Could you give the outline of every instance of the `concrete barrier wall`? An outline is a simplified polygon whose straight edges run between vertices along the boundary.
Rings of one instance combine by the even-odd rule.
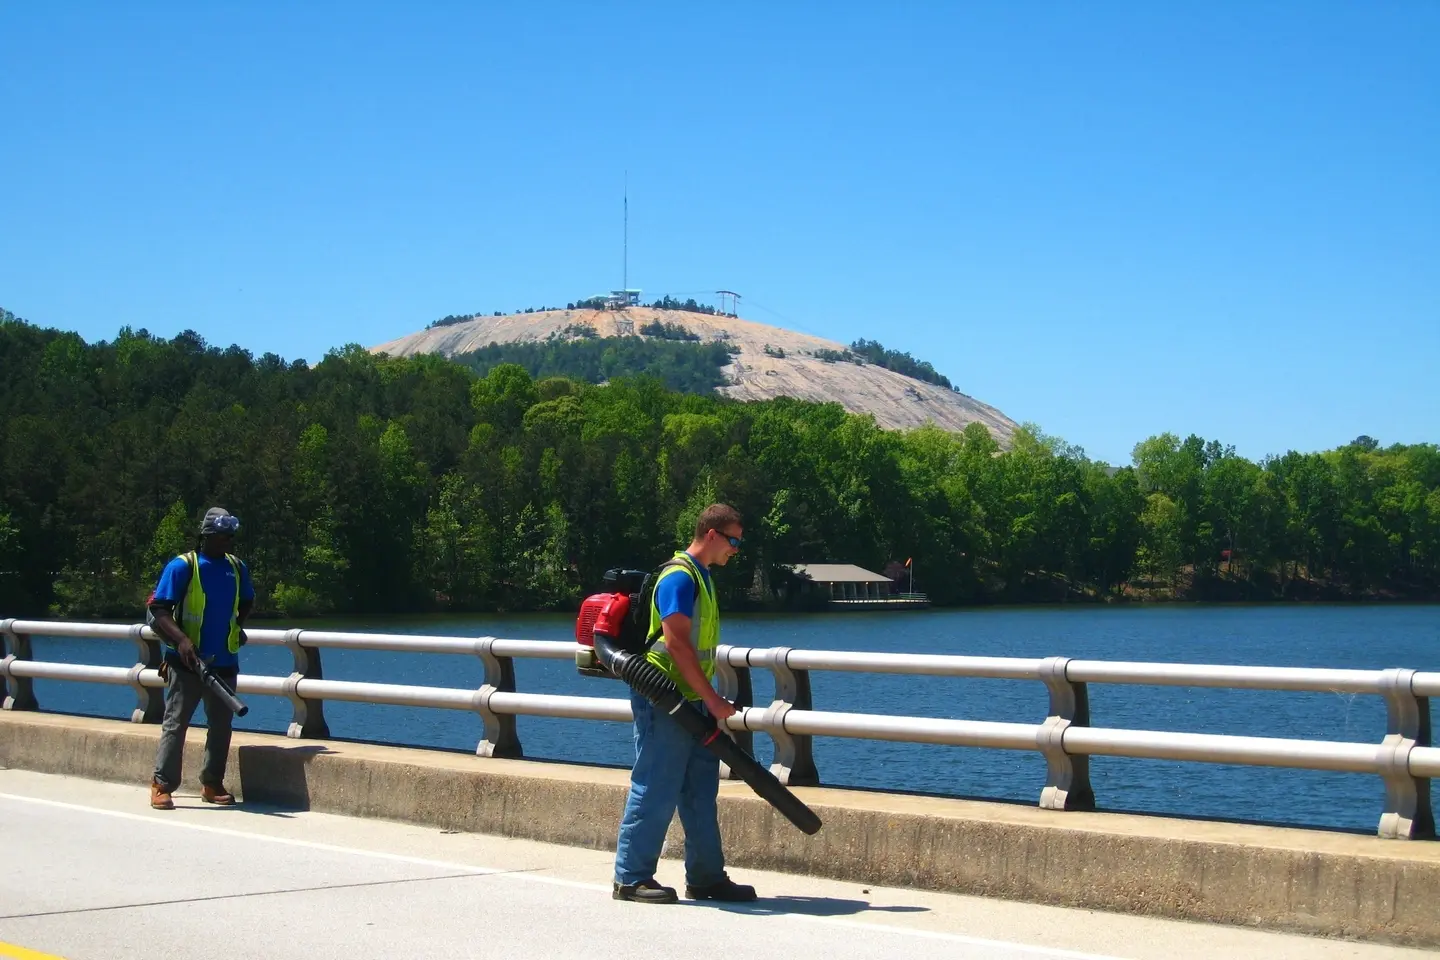
[[[1432,947],[1440,946],[1440,845],[1316,831],[1099,813],[1058,813],[1025,806],[821,788],[795,790],[826,822],[819,834],[807,838],[739,782],[722,784],[721,823],[730,865],[812,874],[848,880]],[[231,745],[229,786],[246,801],[613,850],[629,771],[545,762],[485,759],[450,752],[328,741],[306,741],[237,732]],[[146,806],[158,727],[49,714],[0,713],[0,765],[135,784],[137,809]],[[185,758],[186,783],[195,790],[204,730],[191,730]],[[679,821],[672,828],[667,854],[680,854]]]

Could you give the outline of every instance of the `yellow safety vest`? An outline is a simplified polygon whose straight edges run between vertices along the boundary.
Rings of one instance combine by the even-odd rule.
[[[712,585],[702,573],[696,561],[686,551],[678,551],[675,556],[681,563],[668,566],[657,578],[650,600],[650,624],[648,636],[653,642],[646,655],[647,659],[673,680],[687,700],[700,700],[700,695],[693,690],[681,675],[663,639],[663,628],[656,600],[660,583],[667,576],[689,576],[695,581],[697,591],[695,610],[691,626],[691,640],[696,648],[701,668],[708,681],[713,678],[716,652],[720,635],[718,607]]]
[[[199,574],[198,555],[194,550],[182,555],[190,570],[190,581],[185,593],[179,619],[182,630],[192,642],[198,652],[201,645],[201,631],[204,620],[206,598]],[[236,655],[240,649],[240,631],[238,620],[241,579],[240,564],[236,557],[226,553],[226,559],[230,564],[235,574],[235,589],[227,645],[229,652]]]

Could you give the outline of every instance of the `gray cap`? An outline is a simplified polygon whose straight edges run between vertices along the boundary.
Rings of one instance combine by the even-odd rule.
[[[238,519],[232,519],[231,524],[221,524],[217,522],[222,518],[229,518],[233,516],[225,509],[220,507],[213,507],[207,510],[201,525],[200,535],[204,536],[219,533],[233,533],[238,527]]]

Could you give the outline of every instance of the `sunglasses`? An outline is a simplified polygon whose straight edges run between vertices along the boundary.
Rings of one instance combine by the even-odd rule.
[[[232,515],[217,517],[211,524],[215,532],[224,533],[235,533],[239,528],[240,522],[238,518]]]
[[[731,547],[738,550],[741,546],[743,542],[742,538],[726,535],[717,530],[715,533],[719,536],[727,541]]]

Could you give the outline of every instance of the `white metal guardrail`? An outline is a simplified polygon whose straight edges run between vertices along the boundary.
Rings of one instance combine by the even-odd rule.
[[[1440,673],[1405,669],[1357,670],[1094,661],[1055,657],[1041,659],[872,653],[722,646],[717,653],[717,678],[722,693],[742,707],[728,725],[741,744],[753,751],[753,733],[764,733],[774,740],[773,773],[792,786],[818,784],[811,738],[823,736],[1034,751],[1045,756],[1048,774],[1038,804],[1053,810],[1094,809],[1087,758],[1099,755],[1351,772],[1380,776],[1386,793],[1378,835],[1401,840],[1435,836],[1429,779],[1440,775],[1440,748],[1431,747],[1429,697],[1440,693]],[[287,697],[294,709],[288,737],[328,738],[323,703],[336,700],[472,711],[480,717],[485,732],[476,752],[481,756],[523,757],[514,718],[523,715],[629,722],[629,700],[526,693],[515,690],[515,658],[572,660],[577,646],[572,642],[262,629],[246,629],[250,644],[289,648],[295,665],[286,677],[241,674],[239,694]],[[1089,726],[1088,689],[1094,683],[1353,693],[1381,696],[1387,705],[1387,731],[1381,740],[1369,743],[1101,728]],[[38,710],[32,680],[51,679],[131,686],[138,693],[133,722],[159,722],[163,709],[159,638],[146,626],[11,619],[0,621],[0,677],[5,685],[4,710]],[[1040,681],[1049,690],[1049,716],[1036,724],[815,711],[809,682],[812,670]],[[477,656],[485,671],[479,690],[323,679],[320,651],[328,648]],[[128,640],[137,644],[138,662],[130,668],[35,661],[32,652],[32,636]],[[775,698],[766,706],[753,706],[752,670],[768,670],[774,678]]]

